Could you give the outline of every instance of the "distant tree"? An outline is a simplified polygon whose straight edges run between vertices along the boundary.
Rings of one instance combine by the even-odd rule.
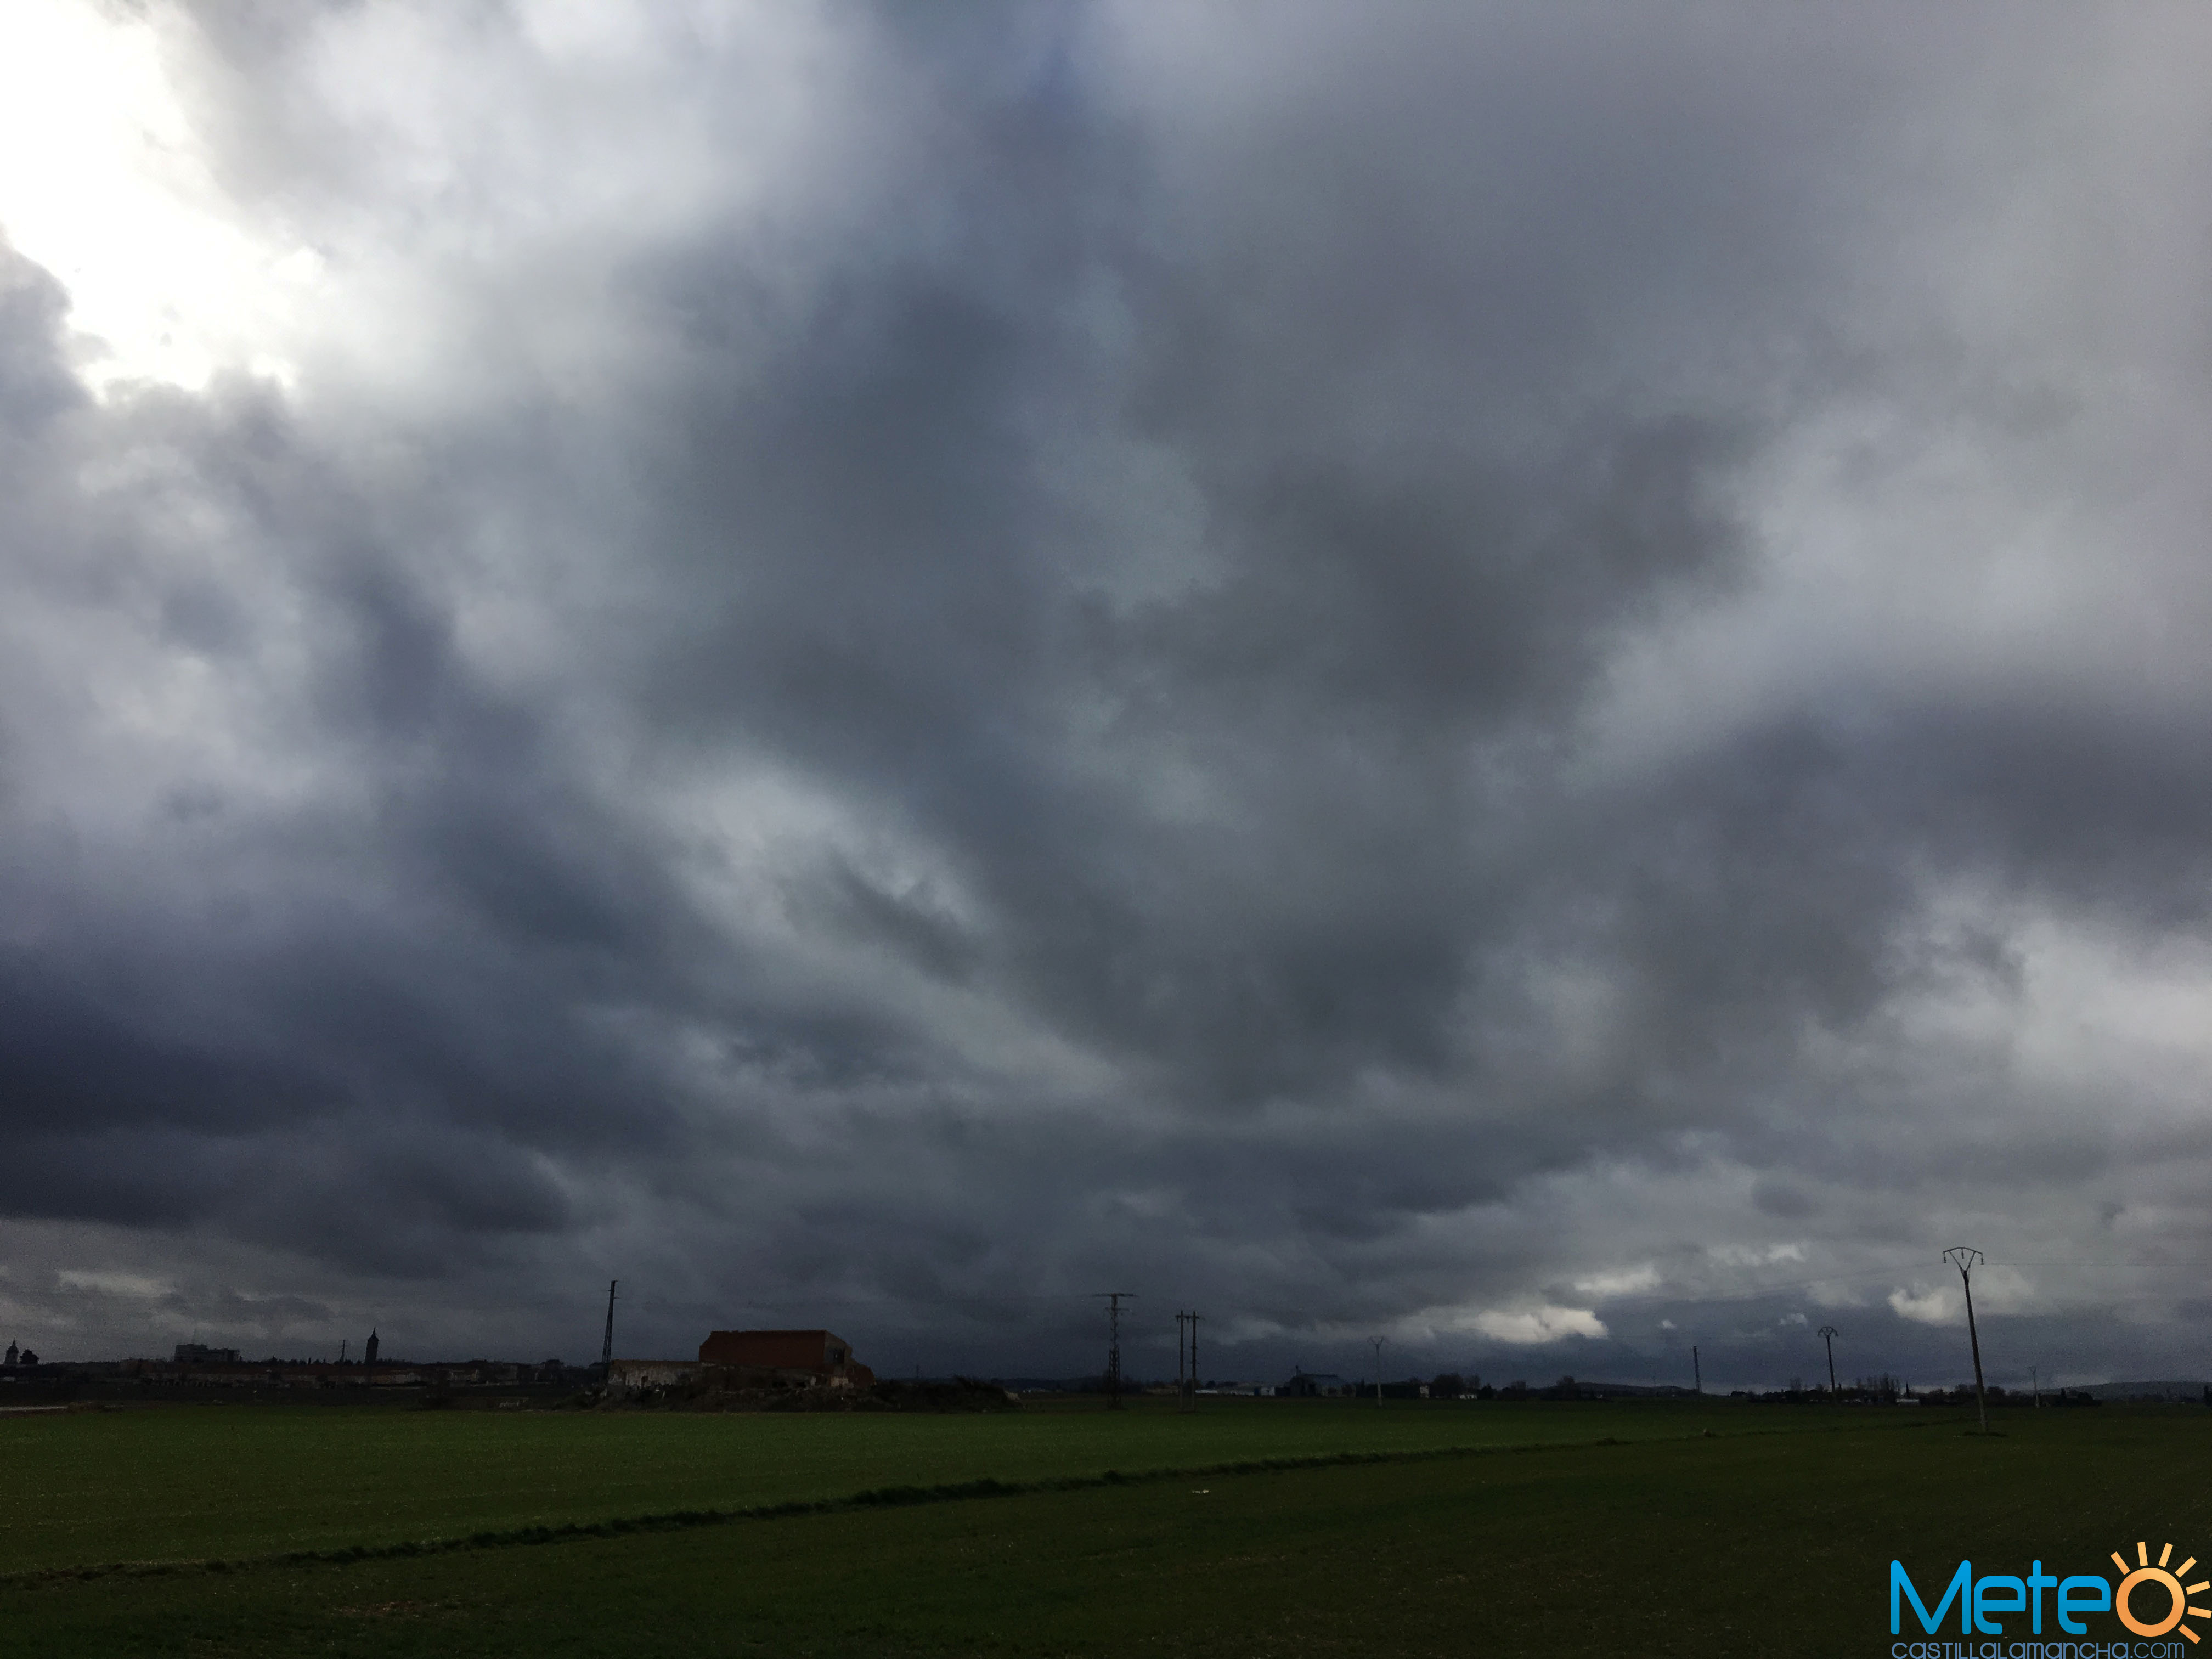
[[[1431,1397],[1443,1399],[1455,1398],[1470,1390],[1470,1385],[1457,1373],[1443,1373],[1437,1376],[1430,1385]]]

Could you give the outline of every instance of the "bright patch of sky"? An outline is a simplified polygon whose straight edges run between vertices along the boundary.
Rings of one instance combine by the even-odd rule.
[[[294,373],[293,343],[322,295],[323,260],[313,249],[272,234],[242,216],[219,184],[170,77],[167,53],[183,24],[161,7],[143,14],[97,9],[76,0],[14,0],[0,15],[0,234],[65,284],[80,343],[79,373],[95,389],[146,380],[198,389],[222,368],[287,379]]]

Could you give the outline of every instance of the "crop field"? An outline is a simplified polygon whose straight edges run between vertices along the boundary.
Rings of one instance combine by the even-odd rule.
[[[2186,1410],[2005,1412],[1987,1439],[1950,1414],[1657,1402],[1610,1405],[1218,1401],[1191,1418],[1149,1404],[1112,1415],[1091,1402],[969,1417],[492,1413],[191,1407],[0,1419],[0,1623],[15,1650],[45,1654],[360,1655],[1198,1654],[1868,1655],[1889,1652],[1886,1569],[1894,1555],[1936,1589],[1961,1559],[2098,1562],[2144,1537],[2212,1560],[2212,1413]]]
[[[875,1488],[994,1480],[1012,1482],[1319,1455],[1685,1435],[1694,1420],[1680,1412],[1437,1403],[1433,1407],[1223,1400],[1189,1417],[1152,1400],[1115,1414],[1091,1401],[1026,1406],[1015,1413],[933,1416],[434,1412],[212,1405],[0,1419],[0,1572],[113,1562],[245,1557],[701,1510],[831,1499]],[[1698,1426],[1745,1427],[1745,1412],[1717,1406],[1695,1417]]]

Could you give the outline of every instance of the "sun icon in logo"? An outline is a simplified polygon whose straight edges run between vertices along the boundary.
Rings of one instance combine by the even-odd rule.
[[[2179,1626],[2181,1634],[2194,1644],[2201,1640],[2195,1631],[2181,1622],[2185,1614],[2212,1620],[2212,1609],[2187,1605],[2187,1597],[2212,1589],[2212,1579],[2184,1585],[2180,1578],[2197,1565],[2193,1556],[2172,1571],[2166,1569],[2173,1547],[2170,1542],[2163,1545],[2156,1565],[2151,1565],[2146,1543],[2137,1541],[2137,1563],[2133,1568],[2118,1551],[2111,1558],[2124,1575],[2114,1591],[2112,1607],[2124,1626],[2140,1637],[2157,1637]],[[2135,1589],[2148,1583],[2161,1586],[2171,1598],[2171,1604],[2163,1619],[2154,1624],[2141,1621],[2131,1611],[2130,1597]]]

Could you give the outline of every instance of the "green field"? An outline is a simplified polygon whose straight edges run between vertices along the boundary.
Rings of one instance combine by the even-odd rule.
[[[1104,1654],[1887,1654],[1886,1566],[1893,1554],[1937,1588],[1963,1554],[2016,1571],[2034,1556],[2087,1572],[2140,1538],[2212,1560],[2212,1414],[2198,1410],[2006,1413],[1989,1439],[1940,1413],[1687,1404],[1347,1404],[1221,1401],[1200,1415],[1029,1407],[1008,1415],[933,1418],[420,1413],[204,1407],[0,1419],[0,1627],[26,1652],[212,1655]],[[794,1502],[825,1507],[763,1518],[737,1512]],[[900,1501],[838,1504],[890,1487]]]
[[[207,1406],[0,1419],[0,1573],[95,1563],[252,1556],[693,1510],[832,1498],[889,1486],[934,1486],[988,1478],[1014,1482],[1350,1452],[1395,1452],[1688,1433],[1684,1414],[1443,1404],[1426,1409],[1327,1402],[1220,1401],[1190,1417],[1148,1401],[1117,1415],[1088,1401],[1073,1409],[1034,1405],[1011,1413],[933,1416],[432,1412]],[[1743,1429],[1744,1412],[1716,1407],[1698,1425]]]

